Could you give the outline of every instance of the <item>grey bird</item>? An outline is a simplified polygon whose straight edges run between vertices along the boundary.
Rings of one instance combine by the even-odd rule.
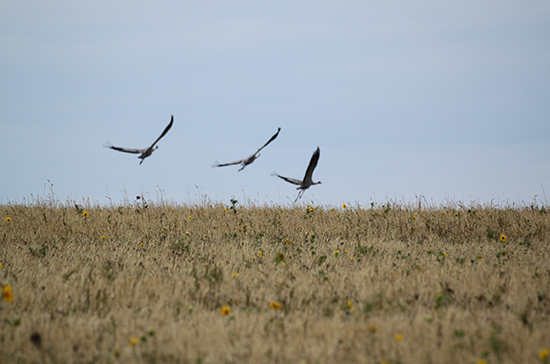
[[[260,156],[259,152],[275,139],[278,135],[281,129],[280,127],[279,127],[277,132],[260,148],[253,154],[243,159],[228,163],[220,164],[220,163],[216,161],[212,166],[212,168],[219,167],[241,164],[242,166],[238,171],[242,171],[246,166],[252,163]]]
[[[300,191],[295,201],[295,202],[303,195],[304,191],[311,187],[312,185],[321,184],[321,181],[315,182],[312,179],[313,172],[317,165],[318,161],[320,157],[320,149],[318,146],[316,150],[313,154],[310,161],[305,174],[303,180],[293,179],[295,178],[285,177],[280,175],[275,172],[270,175],[276,176],[288,182],[299,186],[295,189],[301,190]]]
[[[104,147],[123,152],[137,154],[142,154],[137,157],[141,159],[140,165],[143,163],[144,159],[150,156],[159,146],[155,146],[161,138],[165,136],[172,126],[174,118],[172,114],[171,120],[167,127],[166,127],[162,133],[155,141],[152,145],[147,148],[142,149],[132,148],[126,148],[118,147],[111,145],[108,141],[104,146]]]

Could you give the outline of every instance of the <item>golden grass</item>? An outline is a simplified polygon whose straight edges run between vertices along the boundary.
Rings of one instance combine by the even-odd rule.
[[[343,207],[247,207],[215,205],[193,206],[122,206],[113,208],[68,206],[46,207],[38,206],[0,205],[0,285],[11,287],[13,302],[0,301],[0,363],[463,363],[534,363],[547,361],[550,344],[550,213],[540,208],[494,209],[489,207],[421,210],[391,204],[370,209]]]

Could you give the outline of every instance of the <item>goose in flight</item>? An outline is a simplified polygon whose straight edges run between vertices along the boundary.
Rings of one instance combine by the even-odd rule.
[[[238,160],[233,162],[222,164],[221,164],[216,161],[212,166],[213,168],[216,167],[230,166],[231,165],[241,164],[243,166],[238,170],[239,172],[242,170],[248,165],[252,163],[260,156],[259,152],[275,139],[278,135],[281,129],[280,127],[279,127],[277,132],[260,148],[253,154],[244,159]]]
[[[108,142],[103,146],[115,150],[128,153],[141,154],[137,157],[141,159],[140,165],[143,163],[144,159],[150,156],[159,146],[155,146],[161,138],[165,136],[172,126],[173,124],[173,114],[170,122],[161,134],[152,145],[147,148],[142,149],[124,148],[120,147],[116,147],[112,145]]]
[[[318,146],[316,150],[313,154],[310,161],[305,174],[303,180],[296,179],[282,176],[275,172],[271,175],[276,176],[288,182],[300,186],[296,188],[300,190],[295,202],[303,195],[304,191],[313,185],[321,184],[321,181],[315,182],[312,179],[313,172],[317,165],[320,155],[320,149]]]

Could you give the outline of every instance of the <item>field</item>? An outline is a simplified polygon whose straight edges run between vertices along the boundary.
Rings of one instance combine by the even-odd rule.
[[[108,207],[72,203],[60,204],[0,205],[0,284],[3,288],[3,298],[0,302],[0,363],[405,363],[547,363],[550,346],[550,213],[542,207],[465,207],[458,204],[435,207],[405,206],[392,203],[371,207],[341,206],[258,207],[233,204],[159,205],[130,204]]]

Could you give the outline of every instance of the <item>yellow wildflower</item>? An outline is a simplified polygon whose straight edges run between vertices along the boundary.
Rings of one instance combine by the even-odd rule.
[[[549,350],[545,348],[546,349],[541,350],[541,352],[539,354],[539,359],[543,361],[547,359],[549,355]]]
[[[262,257],[263,259],[264,255],[262,251],[259,251],[259,255],[261,259]]]
[[[287,238],[286,237],[285,241],[288,245],[290,242],[291,241]]]
[[[144,248],[144,243],[141,243],[140,246],[142,248]]]
[[[348,300],[347,302],[347,306],[350,312],[354,312],[354,308],[351,300]]]
[[[4,301],[8,302],[12,302],[14,300],[13,293],[13,292],[10,285],[4,285],[2,290],[3,296]]]
[[[103,240],[107,239],[106,238],[106,236],[104,235],[100,238]]]
[[[189,216],[188,219],[191,220],[192,220],[192,216]]]
[[[232,277],[237,278],[239,277],[239,273],[232,273]]]
[[[130,346],[135,346],[138,342],[138,338],[136,337],[132,337],[130,341]]]
[[[11,218],[10,217],[6,217],[5,221],[8,223],[10,223],[11,222]]]
[[[228,306],[223,306],[221,309],[221,313],[223,316],[227,316],[231,314],[231,308]]]
[[[477,258],[479,261],[482,261],[482,256],[480,255],[478,255]]]
[[[82,216],[86,218],[89,216],[88,212],[87,211],[83,211]]]
[[[416,220],[417,219],[415,215],[413,215],[413,219]]]
[[[280,310],[282,306],[282,304],[278,302],[272,301],[269,304],[270,308],[274,310]]]
[[[341,251],[337,250],[333,252],[334,255],[338,255],[340,252]]]
[[[345,203],[342,205],[343,209],[347,209],[347,205]]]
[[[506,242],[507,240],[507,239],[506,235],[502,234],[500,237],[500,239],[502,242]]]
[[[482,359],[478,359],[476,363],[479,364],[487,364],[487,363],[486,361]]]
[[[396,342],[400,343],[401,342],[403,341],[403,335],[401,334],[396,334],[395,337]]]
[[[3,266],[2,263],[0,263],[0,270]]]
[[[445,214],[448,212],[444,211],[442,213],[443,215],[447,215]]]
[[[368,330],[373,333],[377,332],[377,326],[374,324],[369,324],[368,326]]]
[[[309,212],[312,212],[313,211],[313,207],[311,206],[309,206]]]

